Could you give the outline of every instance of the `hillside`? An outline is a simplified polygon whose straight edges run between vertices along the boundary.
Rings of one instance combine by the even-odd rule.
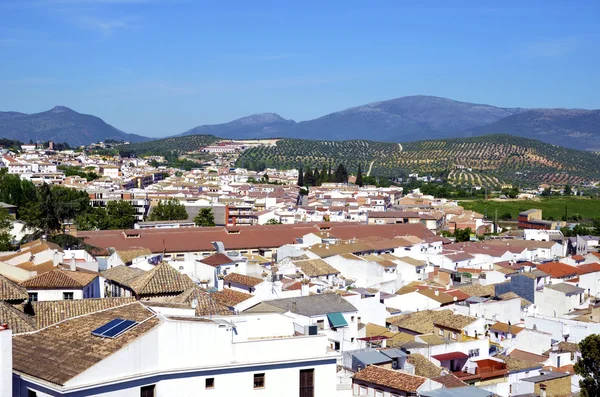
[[[400,144],[360,140],[344,141],[316,141],[292,139],[280,139],[275,147],[259,147],[248,150],[238,159],[237,165],[248,167],[263,162],[268,166],[279,168],[319,167],[330,161],[334,164],[342,162],[354,173],[358,167],[358,163],[363,163],[363,170],[368,170],[372,161],[372,175],[396,177],[401,177],[414,172],[421,174],[444,174],[456,182],[462,184],[485,185],[495,186],[504,181],[534,184],[544,182],[559,184],[569,183],[578,184],[593,180],[600,180],[600,157],[592,153],[559,147],[534,140],[506,135],[487,135],[479,137],[408,142]]]
[[[138,135],[125,133],[106,123],[101,119],[95,116],[82,114],[63,106],[57,106],[52,109],[44,112],[32,114],[26,114],[15,112],[0,112],[0,138],[18,139],[25,142],[31,140],[35,142],[40,141],[66,142],[73,146],[85,145],[99,141],[110,139],[137,142],[145,141],[150,139]]]
[[[282,136],[296,123],[292,120],[287,120],[274,113],[262,113],[241,118],[224,124],[198,126],[176,136],[199,135],[197,134],[208,135],[214,135],[223,138],[233,139],[242,137],[245,139],[254,139],[276,137]]]
[[[526,111],[511,115],[490,124],[471,129],[469,132],[475,135],[502,133],[542,140],[546,142],[572,148],[579,148],[587,150],[600,150],[600,110],[562,109],[531,109]]]
[[[138,156],[151,155],[159,155],[174,151],[181,153],[198,150],[221,139],[211,135],[189,135],[191,136],[173,137],[163,139],[117,146],[117,148],[122,155],[130,156],[128,155],[133,154]]]

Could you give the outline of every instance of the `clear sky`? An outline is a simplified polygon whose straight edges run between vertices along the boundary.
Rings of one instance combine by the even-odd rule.
[[[83,113],[90,113],[127,132],[153,136],[172,135],[202,124],[220,123],[254,113],[275,112],[299,122],[352,106],[408,95],[423,94],[500,106],[600,108],[600,0],[524,1],[330,0],[276,1],[248,0],[0,0],[0,109],[36,113],[61,104]]]

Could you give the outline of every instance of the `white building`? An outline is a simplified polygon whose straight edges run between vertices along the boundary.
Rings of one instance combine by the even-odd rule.
[[[190,396],[208,394],[216,396],[242,396],[255,394],[276,396],[305,391],[319,397],[328,397],[336,394],[336,362],[338,354],[327,352],[327,337],[323,334],[295,336],[293,323],[289,318],[276,314],[248,315],[207,319],[186,316],[170,317],[154,312],[137,301],[116,308],[70,319],[61,323],[59,327],[52,327],[13,337],[13,395],[18,397],[51,396],[149,397]],[[121,327],[132,326],[116,336],[101,327],[116,319],[130,321]],[[64,343],[66,334],[71,337],[70,343]]]

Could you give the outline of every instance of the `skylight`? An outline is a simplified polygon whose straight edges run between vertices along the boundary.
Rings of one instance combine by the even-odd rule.
[[[129,329],[138,324],[137,322],[130,320],[125,320],[117,318],[98,328],[92,331],[92,335],[107,338],[115,338],[119,336]]]

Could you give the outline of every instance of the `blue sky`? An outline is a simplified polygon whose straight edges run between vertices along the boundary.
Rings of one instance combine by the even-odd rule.
[[[425,94],[500,106],[600,108],[600,23],[600,1],[428,1],[418,0],[330,1],[112,0],[0,0],[0,110],[39,112],[61,104],[83,113],[90,113],[127,132],[153,136],[176,134],[200,124],[220,123],[254,113],[273,111],[298,122],[356,105],[408,95]]]

